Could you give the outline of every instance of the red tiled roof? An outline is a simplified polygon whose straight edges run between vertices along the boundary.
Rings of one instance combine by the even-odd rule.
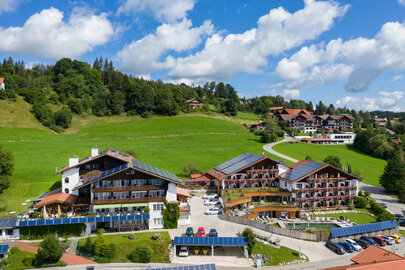
[[[380,247],[372,245],[366,249],[359,253],[355,256],[351,258],[352,261],[358,264],[372,263],[379,262],[389,261],[400,260],[405,260],[405,257],[392,252]]]
[[[201,103],[195,98],[190,98],[192,99],[188,99],[186,102],[186,103],[190,103],[194,101],[199,102],[197,103]]]
[[[276,107],[270,107],[270,110],[282,110],[283,108],[283,106],[280,106]]]
[[[34,206],[38,208],[51,204],[56,204],[54,203],[61,204],[66,204],[70,205],[74,204],[74,203],[78,197],[78,196],[65,193],[56,193],[58,194],[53,194],[46,197],[37,204]]]
[[[179,195],[187,197],[191,197],[191,196],[188,191],[182,188],[178,187],[177,188],[176,193]]]
[[[251,124],[248,128],[250,128],[254,126],[257,126],[266,122],[260,121],[259,122],[255,122]]]
[[[310,112],[304,109],[284,109],[283,111],[287,112],[287,114],[296,115],[294,114],[299,114],[300,112],[304,112],[302,113],[309,115],[313,113],[311,112]]]
[[[4,83],[4,78],[0,78],[0,84]]]
[[[202,174],[192,174],[190,175],[191,179],[194,179],[202,176]]]
[[[190,179],[180,180],[183,182],[206,182],[210,181],[210,178],[205,175],[200,175],[199,177]]]
[[[394,270],[405,269],[405,260],[399,260],[395,261],[389,261],[373,263],[361,264],[355,264],[342,266],[327,268],[321,269],[324,270],[385,270],[389,269]]]

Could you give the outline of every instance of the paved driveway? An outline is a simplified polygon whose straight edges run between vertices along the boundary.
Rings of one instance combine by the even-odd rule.
[[[283,140],[278,142],[274,142],[269,144],[264,145],[263,148],[266,151],[270,153],[280,157],[284,159],[289,160],[295,163],[299,161],[290,157],[275,151],[271,148],[275,145],[282,143],[291,141],[295,141],[296,140],[292,137],[286,134]]]
[[[359,183],[359,189],[363,191],[367,191],[370,192],[372,198],[373,198],[378,202],[382,202],[386,204],[387,205],[387,209],[394,214],[405,214],[401,211],[405,210],[405,205],[401,203],[396,199],[386,194],[384,188],[367,184],[360,182]]]

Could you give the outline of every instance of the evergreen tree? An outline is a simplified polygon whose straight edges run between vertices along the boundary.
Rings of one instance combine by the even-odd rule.
[[[392,158],[390,158],[385,166],[384,171],[380,178],[380,183],[385,189],[387,193],[399,195],[399,191],[403,190],[405,178],[405,167],[404,152],[400,147],[396,147],[393,154]]]

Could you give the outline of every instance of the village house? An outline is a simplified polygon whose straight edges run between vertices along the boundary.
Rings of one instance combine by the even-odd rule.
[[[265,130],[266,126],[266,123],[263,121],[257,121],[259,122],[255,122],[251,124],[251,125],[246,128],[250,129],[254,129],[262,131]]]
[[[0,78],[0,90],[5,90],[5,82],[4,78]]]
[[[192,99],[188,99],[186,102],[190,107],[192,109],[200,108],[202,105],[202,104],[199,100],[195,98],[190,98]]]
[[[162,210],[165,206],[163,202],[179,204],[180,208],[184,210],[180,217],[179,224],[189,224],[191,220],[189,206],[187,202],[189,194],[178,186],[182,185],[180,180],[172,173],[137,160],[128,154],[114,149],[108,149],[100,153],[97,148],[92,148],[90,156],[80,160],[76,157],[69,158],[69,164],[54,174],[61,174],[62,188],[41,199],[34,207],[40,210],[45,218],[56,218],[63,215],[69,217],[78,217],[92,215],[97,216],[130,216],[143,215],[142,219],[133,218],[122,221],[117,218],[109,222],[110,230],[124,231],[140,229],[152,229],[163,228],[163,222]],[[96,222],[89,224],[92,231],[96,230],[98,224]]]
[[[313,207],[326,209],[353,204],[353,198],[357,194],[358,178],[328,164],[304,160],[289,166],[265,156],[245,153],[207,171],[204,175],[207,179],[214,179],[220,199],[226,213],[237,213],[251,219],[263,216],[276,218],[282,216],[287,216],[291,218],[299,217],[301,210],[307,210]]]

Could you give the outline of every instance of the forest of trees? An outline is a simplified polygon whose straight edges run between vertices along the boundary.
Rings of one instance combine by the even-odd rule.
[[[11,58],[5,59],[0,67],[0,77],[5,77],[6,91],[0,92],[0,99],[15,99],[17,95],[23,96],[25,101],[33,105],[32,112],[42,124],[59,132],[71,125],[72,113],[77,114],[89,113],[99,116],[118,115],[124,113],[131,115],[141,115],[146,118],[153,114],[170,116],[191,110],[184,101],[191,98],[196,98],[205,103],[201,110],[206,111],[210,110],[207,104],[213,105],[216,110],[230,116],[236,115],[240,105],[238,96],[234,88],[229,84],[210,82],[202,86],[190,86],[183,84],[177,85],[160,81],[146,80],[124,74],[114,69],[113,62],[107,59],[96,59],[93,66],[87,63],[66,58],[61,59],[54,65],[35,64],[31,69],[27,69],[22,61],[15,62]]]

